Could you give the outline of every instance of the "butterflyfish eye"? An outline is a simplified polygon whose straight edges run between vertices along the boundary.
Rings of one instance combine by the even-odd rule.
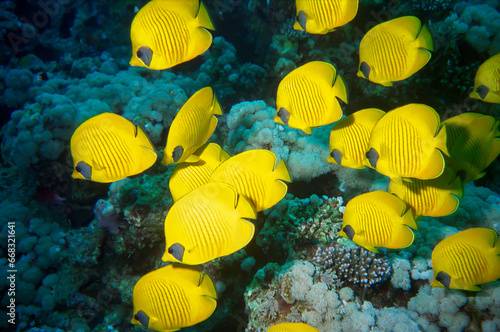
[[[370,149],[367,153],[366,151],[366,156],[369,161],[370,165],[374,168],[376,168],[379,157],[379,155],[377,151],[372,148],[370,148]]]
[[[176,146],[173,151],[172,158],[174,162],[177,162],[181,157],[183,153],[183,147],[181,146]]]
[[[168,253],[170,254],[179,261],[181,261],[182,262],[185,248],[181,245],[182,244],[176,243],[174,244],[168,248]]]
[[[144,311],[140,310],[134,317],[137,321],[139,321],[141,325],[147,328],[148,328],[149,322],[149,317]]]
[[[349,239],[352,241],[355,234],[355,232],[351,225],[347,225],[342,229]]]
[[[277,114],[278,116],[282,121],[285,125],[289,125],[288,124],[290,116],[290,114],[287,109],[283,108],[280,108]]]
[[[330,155],[334,159],[336,163],[340,165],[341,163],[342,157],[342,153],[337,149],[333,149]]]
[[[304,11],[300,11],[297,16],[296,19],[300,26],[303,30],[306,30],[307,20],[307,19],[306,15]]]
[[[368,79],[369,79],[370,72],[371,68],[370,67],[367,63],[363,61],[360,65],[360,70],[365,78]]]
[[[448,274],[442,271],[436,275],[436,280],[440,282],[442,284],[447,288],[449,288],[451,281],[451,276]]]
[[[153,52],[150,48],[146,46],[141,46],[136,53],[137,57],[148,67],[150,66],[153,54]]]
[[[81,161],[76,165],[75,170],[82,175],[85,179],[90,180],[91,178],[92,173],[92,169],[91,166],[86,163],[82,161]]]
[[[489,88],[487,86],[483,85],[479,85],[476,89],[477,94],[482,98],[480,99],[485,99],[489,92]]]

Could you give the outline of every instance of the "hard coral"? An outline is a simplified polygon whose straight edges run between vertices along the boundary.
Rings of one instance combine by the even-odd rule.
[[[324,250],[318,247],[313,260],[319,267],[319,269],[323,275],[328,275],[333,271],[340,280],[361,285],[366,288],[387,278],[391,272],[391,265],[386,257],[382,257],[378,258],[376,254],[369,251],[361,247],[353,247],[347,248],[336,245],[331,245]]]

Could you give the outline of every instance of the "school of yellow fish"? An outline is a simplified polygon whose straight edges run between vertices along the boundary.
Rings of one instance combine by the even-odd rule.
[[[327,62],[312,61],[292,71],[282,79],[277,90],[275,122],[310,133],[312,128],[335,123],[331,132],[328,162],[355,169],[369,167],[390,178],[389,192],[379,191],[365,193],[351,199],[346,206],[340,235],[371,251],[378,252],[377,248],[401,249],[412,245],[417,227],[418,216],[445,216],[455,212],[464,193],[463,184],[481,178],[484,169],[500,154],[499,122],[492,117],[476,113],[466,113],[441,121],[435,109],[423,104],[408,104],[386,112],[375,108],[363,109],[344,117],[339,100],[348,104],[346,85],[333,66]],[[164,221],[166,246],[163,261],[173,263],[145,275],[135,285],[133,293],[134,309],[132,323],[159,331],[173,331],[202,322],[213,313],[217,304],[217,295],[211,278],[191,265],[197,265],[233,253],[247,245],[254,235],[255,227],[248,219],[255,219],[258,212],[272,207],[286,195],[290,175],[284,161],[268,150],[252,150],[231,156],[215,143],[207,143],[217,125],[217,115],[223,114],[212,87],[206,87],[193,94],[178,112],[170,128],[161,165],[176,164],[168,183],[174,202]],[[210,47],[214,28],[205,5],[200,0],[152,0],[138,11],[131,25],[132,57],[129,65],[163,70],[197,57]],[[157,154],[143,130],[118,114],[104,113],[87,120],[76,129],[71,139],[71,149],[74,165],[73,178],[109,183],[143,172],[156,162]],[[384,86],[408,78],[427,64],[434,48],[430,31],[415,16],[405,16],[382,23],[369,30],[361,41],[358,76]],[[448,237],[435,246],[432,256],[435,277],[432,286],[478,291],[480,284],[500,279],[500,245],[497,233],[490,229],[472,228]],[[358,0],[296,0],[296,22],[293,28],[313,34],[325,34],[350,22],[358,12]],[[500,53],[483,63],[477,72],[471,97],[490,103],[500,103]],[[283,323],[270,327],[268,331],[318,331],[314,327],[301,323]]]

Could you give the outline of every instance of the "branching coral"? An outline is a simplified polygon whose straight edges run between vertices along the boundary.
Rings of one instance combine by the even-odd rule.
[[[382,281],[390,275],[391,271],[391,265],[386,257],[382,257],[378,258],[376,254],[369,251],[361,247],[341,247],[337,245],[332,245],[324,249],[318,248],[313,260],[319,267],[323,274],[327,274],[334,271],[340,280],[356,284],[360,284],[365,288]]]

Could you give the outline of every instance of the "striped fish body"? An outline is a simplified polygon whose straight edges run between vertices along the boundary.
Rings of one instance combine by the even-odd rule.
[[[500,103],[500,54],[496,54],[496,55],[490,58],[483,63],[478,69],[475,77],[474,88],[469,97],[477,99],[490,103]]]
[[[320,1],[316,0],[296,0],[296,13],[297,11],[296,21],[294,25],[294,30],[302,30],[312,34],[325,34],[332,31],[336,28],[344,25],[351,21],[356,16],[358,8],[359,0],[324,0]]]
[[[386,112],[373,108],[360,110],[343,118],[336,123],[332,129],[330,135],[330,155],[326,161],[346,167],[357,169],[361,169],[370,166],[365,154],[368,149],[368,144],[371,132],[376,123]]]
[[[78,127],[73,134],[70,143],[74,166],[72,177],[76,179],[83,179],[106,183],[117,181],[144,171],[155,163],[157,156],[151,143],[142,129],[121,116],[111,113],[103,113],[87,120]]]
[[[183,196],[209,182],[213,172],[219,165],[220,163],[229,158],[229,154],[223,150],[220,146],[214,143],[210,143],[204,145],[193,154],[199,157],[199,161],[191,163],[179,163],[174,169],[170,177],[169,186],[174,202],[178,200]]]
[[[307,324],[303,323],[282,323],[271,326],[266,332],[319,332],[319,330]]]
[[[290,127],[300,129],[306,133],[311,135],[311,127],[315,127],[330,124],[338,120],[342,117],[342,110],[337,98],[347,103],[347,93],[345,85],[341,77],[336,74],[336,70],[331,64],[319,61],[312,61],[294,70],[284,77],[279,85],[277,93],[277,115],[274,120],[275,122],[287,125]]]
[[[427,180],[412,179],[411,181],[393,180],[390,182],[388,192],[394,194],[403,200],[412,210],[414,216],[431,216],[435,217],[446,216],[452,214],[458,209],[460,201],[458,197],[463,197],[463,184],[461,179],[455,176],[455,172],[450,168],[446,167],[442,175],[435,179]]]
[[[405,16],[381,23],[368,31],[361,41],[360,46],[360,62],[358,76],[379,84],[386,86],[392,86],[392,82],[404,80],[418,71],[427,64],[431,57],[431,51],[433,51],[433,43],[431,34],[426,26],[422,26],[420,20],[413,16]]]
[[[493,230],[486,228],[471,228],[449,236],[437,244],[432,253],[432,261],[434,276],[433,287],[443,287],[474,291],[481,291],[478,285],[495,281],[500,278],[500,244],[497,233]]]
[[[228,255],[244,247],[252,239],[254,232],[254,224],[242,218],[256,219],[256,212],[254,207],[245,197],[239,196],[234,188],[228,184],[212,182],[205,185],[185,195],[172,206],[165,220],[165,228],[166,250],[162,259],[165,261],[180,262],[191,265],[203,264],[218,257]]]
[[[418,228],[411,211],[407,209],[404,201],[393,195],[383,191],[373,191],[355,197],[348,202],[344,212],[342,229],[338,234],[349,239],[368,250],[378,252],[377,247],[381,247],[393,249],[398,249],[410,246],[413,242],[414,238],[414,232],[409,228],[416,229]]]
[[[447,139],[446,144],[447,142],[447,148],[451,155],[453,147],[460,137],[465,131],[465,128],[473,121],[479,117],[484,116],[479,113],[470,112],[466,112],[468,113],[463,113],[452,117],[445,120],[441,122],[441,126],[446,125]]]
[[[162,165],[185,162],[194,162],[199,161],[199,157],[192,154],[201,147],[210,137],[216,128],[218,121],[216,115],[221,115],[222,111],[214,93],[211,87],[205,87],[194,94],[181,108],[172,122],[169,131],[162,161]]]
[[[200,0],[153,0],[144,6],[136,15],[131,26],[131,35],[133,54],[130,62],[130,66],[138,66],[156,70],[161,70],[170,68],[180,63],[188,61],[205,52],[210,46],[212,42],[212,34],[205,29],[215,30],[204,5]]]
[[[446,164],[455,170],[463,179],[465,183],[479,179],[485,174],[483,170],[496,159],[500,152],[500,135],[499,126],[500,122],[490,116],[482,115],[476,118],[467,125],[455,140],[450,150],[450,158],[446,158]]]
[[[254,205],[257,212],[262,211],[271,207],[281,200],[287,194],[287,185],[282,181],[291,182],[290,176],[284,161],[282,160],[276,165],[277,159],[276,155],[271,151],[260,149],[244,151],[243,152],[231,157],[219,165],[212,175],[210,181],[226,183],[233,186],[239,194],[247,198]]]
[[[380,173],[394,179],[405,177],[421,179],[433,179],[442,174],[445,166],[443,154],[448,155],[446,144],[446,126],[440,127],[440,121],[439,116],[433,108],[422,104],[409,104],[387,112],[373,127],[368,145],[367,157],[371,167],[375,169]]]
[[[133,294],[134,315],[131,323],[158,331],[174,331],[185,327],[194,325],[210,317],[217,305],[217,297],[214,285],[209,276],[193,268],[172,264],[151,272],[141,277],[134,287]]]

